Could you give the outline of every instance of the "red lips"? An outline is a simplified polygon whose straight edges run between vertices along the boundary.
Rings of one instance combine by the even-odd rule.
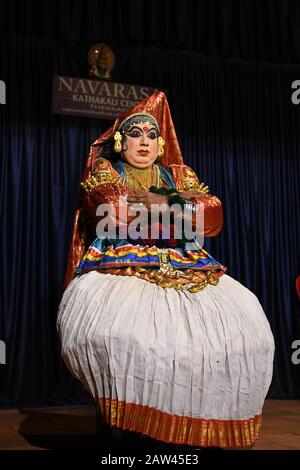
[[[141,150],[137,152],[139,153],[138,154],[142,156],[145,156],[150,153],[149,152],[148,150]]]

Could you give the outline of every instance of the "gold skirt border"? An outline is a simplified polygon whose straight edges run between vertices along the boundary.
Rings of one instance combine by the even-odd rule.
[[[250,447],[259,439],[262,420],[262,415],[257,415],[246,420],[228,420],[206,419],[172,415],[147,406],[133,404],[107,398],[98,398],[98,408],[104,419],[111,427],[138,432],[158,440],[171,443],[203,447],[240,448]]]

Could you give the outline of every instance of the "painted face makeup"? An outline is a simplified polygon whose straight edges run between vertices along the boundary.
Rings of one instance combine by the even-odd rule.
[[[125,161],[134,167],[142,169],[152,166],[157,157],[158,137],[157,129],[149,121],[144,123],[134,124],[125,132],[126,139],[123,145],[123,150],[122,154]]]

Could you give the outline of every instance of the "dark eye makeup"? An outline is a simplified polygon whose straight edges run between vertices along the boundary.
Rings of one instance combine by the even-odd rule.
[[[128,132],[127,135],[133,138],[137,138],[142,136],[143,132],[141,129],[137,128],[135,128]],[[157,138],[157,133],[155,129],[151,130],[151,128],[146,135],[147,135],[147,137],[153,140]]]
[[[150,139],[154,139],[153,140],[157,138],[157,135],[155,131],[153,131],[147,134],[147,135]]]
[[[133,137],[133,138],[140,137],[142,134],[142,132],[137,130],[135,130],[133,131],[129,133],[128,132],[128,136]]]

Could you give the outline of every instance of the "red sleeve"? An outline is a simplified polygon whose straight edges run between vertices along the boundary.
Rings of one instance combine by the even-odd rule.
[[[219,234],[222,229],[223,225],[223,215],[222,204],[220,200],[216,196],[204,194],[200,194],[191,198],[196,206],[204,203],[204,237],[213,237]],[[197,229],[196,228],[196,218],[194,215],[193,220],[193,230]]]

